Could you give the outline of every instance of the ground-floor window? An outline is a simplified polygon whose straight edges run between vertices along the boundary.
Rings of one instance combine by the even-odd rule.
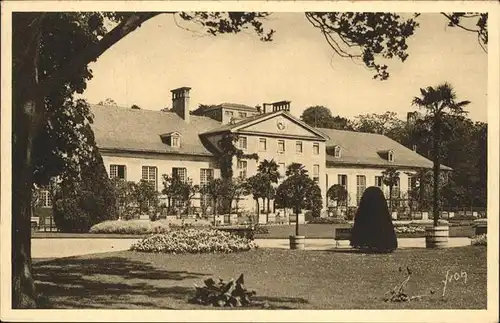
[[[338,177],[338,184],[342,186],[347,190],[348,188],[348,180],[347,175],[341,174],[339,174]]]
[[[316,165],[313,165],[313,179],[317,184],[319,181],[320,166],[318,164],[314,164]]]
[[[366,188],[366,176],[364,175],[357,175],[356,178],[357,191],[356,198],[356,204],[359,205],[359,203],[364,192]]]
[[[154,185],[155,190],[158,190],[157,179],[157,167],[151,166],[142,166],[142,180],[144,180]]]
[[[247,161],[245,160],[239,160],[238,163],[238,168],[239,176],[240,178],[245,179],[247,176]]]
[[[39,199],[39,203],[40,207],[43,207],[48,208],[52,207],[52,198],[50,192],[47,190],[41,190],[40,193]]]
[[[177,178],[182,182],[186,182],[187,178],[187,172],[186,168],[174,167],[172,169],[172,177]]]
[[[125,180],[126,180],[126,166],[124,165],[119,165],[113,164],[111,165],[110,166],[110,178],[119,178]]]

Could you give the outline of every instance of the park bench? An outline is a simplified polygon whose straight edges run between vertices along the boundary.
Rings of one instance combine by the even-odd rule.
[[[339,245],[339,242],[343,240],[350,240],[351,236],[351,227],[337,227],[339,228],[334,228],[334,239],[336,242],[336,249]]]
[[[475,235],[487,234],[487,219],[478,219],[474,221],[472,226],[475,230]]]

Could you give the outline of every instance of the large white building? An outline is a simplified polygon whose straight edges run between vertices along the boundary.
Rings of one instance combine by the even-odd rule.
[[[412,182],[410,175],[420,168],[431,168],[433,162],[383,135],[311,127],[290,114],[290,101],[282,101],[265,105],[261,108],[225,103],[202,110],[195,115],[191,114],[190,99],[190,88],[184,87],[172,91],[172,112],[157,111],[105,106],[91,106],[94,117],[93,129],[105,166],[111,177],[119,177],[130,181],[149,180],[160,192],[163,187],[162,174],[175,174],[183,178],[191,178],[194,184],[205,184],[212,177],[220,177],[220,170],[217,160],[218,148],[217,141],[226,133],[236,133],[239,137],[238,146],[246,153],[257,153],[260,160],[247,160],[233,161],[234,175],[248,177],[256,173],[259,162],[265,159],[273,159],[279,166],[280,174],[284,175],[286,166],[293,162],[302,163],[321,188],[325,207],[329,204],[326,195],[328,188],[337,183],[347,187],[350,205],[356,205],[367,186],[382,186],[382,171],[391,166],[397,167],[400,172],[400,183],[397,189],[401,192],[407,191]],[[249,196],[238,205],[251,211],[255,209],[255,202]],[[200,199],[194,198],[193,206],[200,206]]]

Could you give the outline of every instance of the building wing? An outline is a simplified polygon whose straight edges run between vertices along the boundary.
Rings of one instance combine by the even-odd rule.
[[[326,161],[328,167],[334,167],[338,165],[353,166],[358,165],[380,167],[388,167],[393,166],[405,168],[432,168],[433,164],[432,161],[386,136],[377,134],[322,128],[317,128],[317,130],[324,134],[328,139],[326,143],[327,148]],[[335,154],[334,150],[335,146],[340,148],[340,154]],[[448,167],[443,165],[440,167],[445,170],[452,170]],[[391,152],[393,156],[392,162],[389,157]]]

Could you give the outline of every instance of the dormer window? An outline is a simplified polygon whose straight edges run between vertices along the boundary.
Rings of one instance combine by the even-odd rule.
[[[393,150],[380,150],[382,151],[378,151],[379,156],[383,159],[388,161],[389,162],[394,162],[395,160],[395,154]]]
[[[389,150],[387,156],[389,162],[394,162],[394,152],[391,150]]]
[[[178,135],[172,135],[171,140],[171,146],[175,148],[179,148],[180,146],[180,136]]]
[[[180,148],[181,144],[181,137],[180,133],[176,132],[172,132],[170,133],[163,134],[159,137],[161,137],[162,141],[163,142],[168,145],[174,148]]]
[[[341,156],[341,147],[339,146],[334,146],[334,157],[336,158],[340,158]]]

